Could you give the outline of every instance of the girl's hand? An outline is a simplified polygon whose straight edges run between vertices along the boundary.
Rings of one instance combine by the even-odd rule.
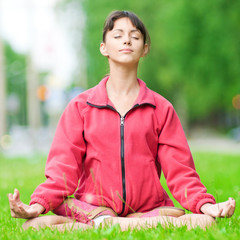
[[[234,214],[235,206],[235,201],[233,198],[229,198],[229,200],[224,202],[215,204],[207,203],[203,205],[202,206],[200,210],[201,210],[201,212],[207,215],[214,217],[230,217]]]
[[[11,212],[11,216],[15,218],[22,218],[26,219],[31,218],[38,217],[45,209],[42,205],[38,204],[37,203],[30,206],[25,204],[22,201],[21,203],[19,191],[16,188],[14,191],[14,194],[8,194],[8,196]]]

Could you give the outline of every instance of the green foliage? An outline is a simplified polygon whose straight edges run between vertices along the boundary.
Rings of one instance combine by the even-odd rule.
[[[212,1],[179,1],[175,10],[170,11],[166,14],[166,18],[170,20],[164,27],[164,32],[167,33],[164,46],[171,64],[169,64],[170,72],[174,73],[171,80],[173,84],[168,88],[165,84],[164,88],[171,94],[170,98],[174,97],[173,93],[175,88],[179,90],[181,97],[185,97],[189,111],[190,118],[194,120],[198,118],[203,119],[214,114],[227,112],[232,109],[231,101],[233,96],[240,92],[240,85],[238,77],[240,73],[240,69],[239,42],[240,38],[239,31],[240,29],[237,23],[240,19],[236,15],[240,6],[239,2],[235,1],[230,5],[228,1],[221,1],[216,0]],[[165,82],[164,78],[158,80]],[[175,39],[170,42],[169,39]]]
[[[13,124],[26,125],[27,121],[26,116],[27,109],[26,108],[26,95],[27,97],[26,90],[26,56],[15,52],[11,47],[9,44],[5,43],[4,46],[5,60],[5,64],[6,68],[5,70],[7,82],[7,92],[8,98],[9,100],[9,96],[13,101],[18,101],[18,108],[17,112],[9,112],[8,117],[8,127]]]
[[[100,0],[68,0],[67,3],[72,2],[82,2],[87,18],[84,36],[84,42],[86,49],[87,72],[88,78],[88,87],[95,85],[108,71],[108,67],[107,60],[99,53],[99,45],[101,41],[103,24],[106,17],[112,10],[129,10],[135,12],[142,19],[149,31],[152,41],[151,53],[141,61],[139,75],[146,83],[149,87],[158,92],[171,101],[176,107],[182,118],[189,116],[189,122],[210,119],[223,121],[225,116],[233,113],[232,100],[233,96],[240,93],[240,83],[239,79],[240,73],[240,17],[239,12],[240,6],[240,2],[236,0],[229,1],[225,0],[211,0],[213,1],[201,0],[192,1],[184,0],[169,0],[138,1],[134,0],[130,1],[124,0],[120,1]]]
[[[103,229],[77,230],[63,233],[46,228],[39,231],[35,231],[30,229],[26,231],[22,230],[21,226],[24,220],[11,218],[7,197],[7,193],[12,192],[16,188],[20,189],[21,198],[25,203],[29,202],[30,196],[37,185],[44,181],[44,173],[45,157],[36,156],[30,159],[18,158],[8,159],[0,155],[0,203],[1,207],[0,218],[0,239],[53,239],[144,239],[199,239],[203,240],[212,239],[239,239],[240,233],[240,209],[237,207],[235,213],[231,219],[217,219],[218,224],[210,228],[205,231],[199,228],[187,231],[185,227],[179,228],[170,227],[164,230],[159,224],[156,228],[150,229],[145,229],[121,232],[118,226]],[[224,201],[230,196],[236,199],[237,206],[240,204],[240,181],[239,177],[240,167],[238,163],[239,159],[239,155],[226,155],[202,153],[193,153],[197,170],[202,180],[209,192],[216,196],[217,201]]]

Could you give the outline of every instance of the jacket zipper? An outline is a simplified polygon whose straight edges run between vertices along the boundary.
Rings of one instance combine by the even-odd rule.
[[[120,133],[121,147],[120,152],[121,158],[121,162],[122,178],[122,183],[123,197],[122,195],[123,201],[122,210],[120,214],[121,215],[125,210],[126,194],[126,188],[125,171],[125,167],[124,150],[124,121],[126,114],[123,118],[120,114]]]
[[[118,113],[120,117],[120,132],[121,148],[120,152],[121,156],[121,161],[122,179],[122,188],[123,194],[122,198],[123,198],[122,206],[122,210],[120,214],[119,215],[123,214],[125,210],[126,196],[126,187],[125,170],[125,165],[124,148],[124,121],[126,116],[130,111],[139,106],[139,104],[136,104],[122,117],[120,113]],[[115,111],[117,112],[116,109]]]

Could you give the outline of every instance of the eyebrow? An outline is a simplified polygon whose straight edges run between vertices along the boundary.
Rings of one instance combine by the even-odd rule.
[[[113,32],[117,31],[124,32],[124,30],[122,29],[116,29],[114,30],[113,31]],[[136,32],[141,32],[137,29],[132,30],[130,31],[131,33]]]

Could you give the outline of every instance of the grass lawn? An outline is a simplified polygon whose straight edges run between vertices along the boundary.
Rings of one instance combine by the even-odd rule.
[[[22,202],[28,203],[31,195],[36,186],[45,180],[44,173],[45,157],[38,156],[30,159],[17,158],[13,159],[6,159],[0,155],[0,202],[1,206],[0,221],[0,239],[66,239],[157,239],[236,239],[240,239],[240,212],[239,208],[240,200],[240,155],[229,155],[202,153],[194,153],[195,165],[202,181],[207,188],[209,193],[211,193],[216,197],[217,201],[225,201],[230,196],[235,198],[237,205],[235,213],[233,217],[229,219],[217,219],[218,224],[210,228],[205,231],[200,229],[195,229],[187,231],[185,227],[177,229],[171,227],[167,229],[162,229],[160,225],[156,228],[121,232],[118,226],[101,230],[102,229],[95,229],[83,231],[79,230],[70,232],[61,233],[55,230],[43,229],[37,232],[32,230],[22,231],[21,226],[24,220],[11,218],[7,197],[7,193],[13,192],[14,188],[19,188],[21,195]],[[181,206],[175,201],[176,207]],[[164,179],[162,179],[162,184],[165,185]]]

